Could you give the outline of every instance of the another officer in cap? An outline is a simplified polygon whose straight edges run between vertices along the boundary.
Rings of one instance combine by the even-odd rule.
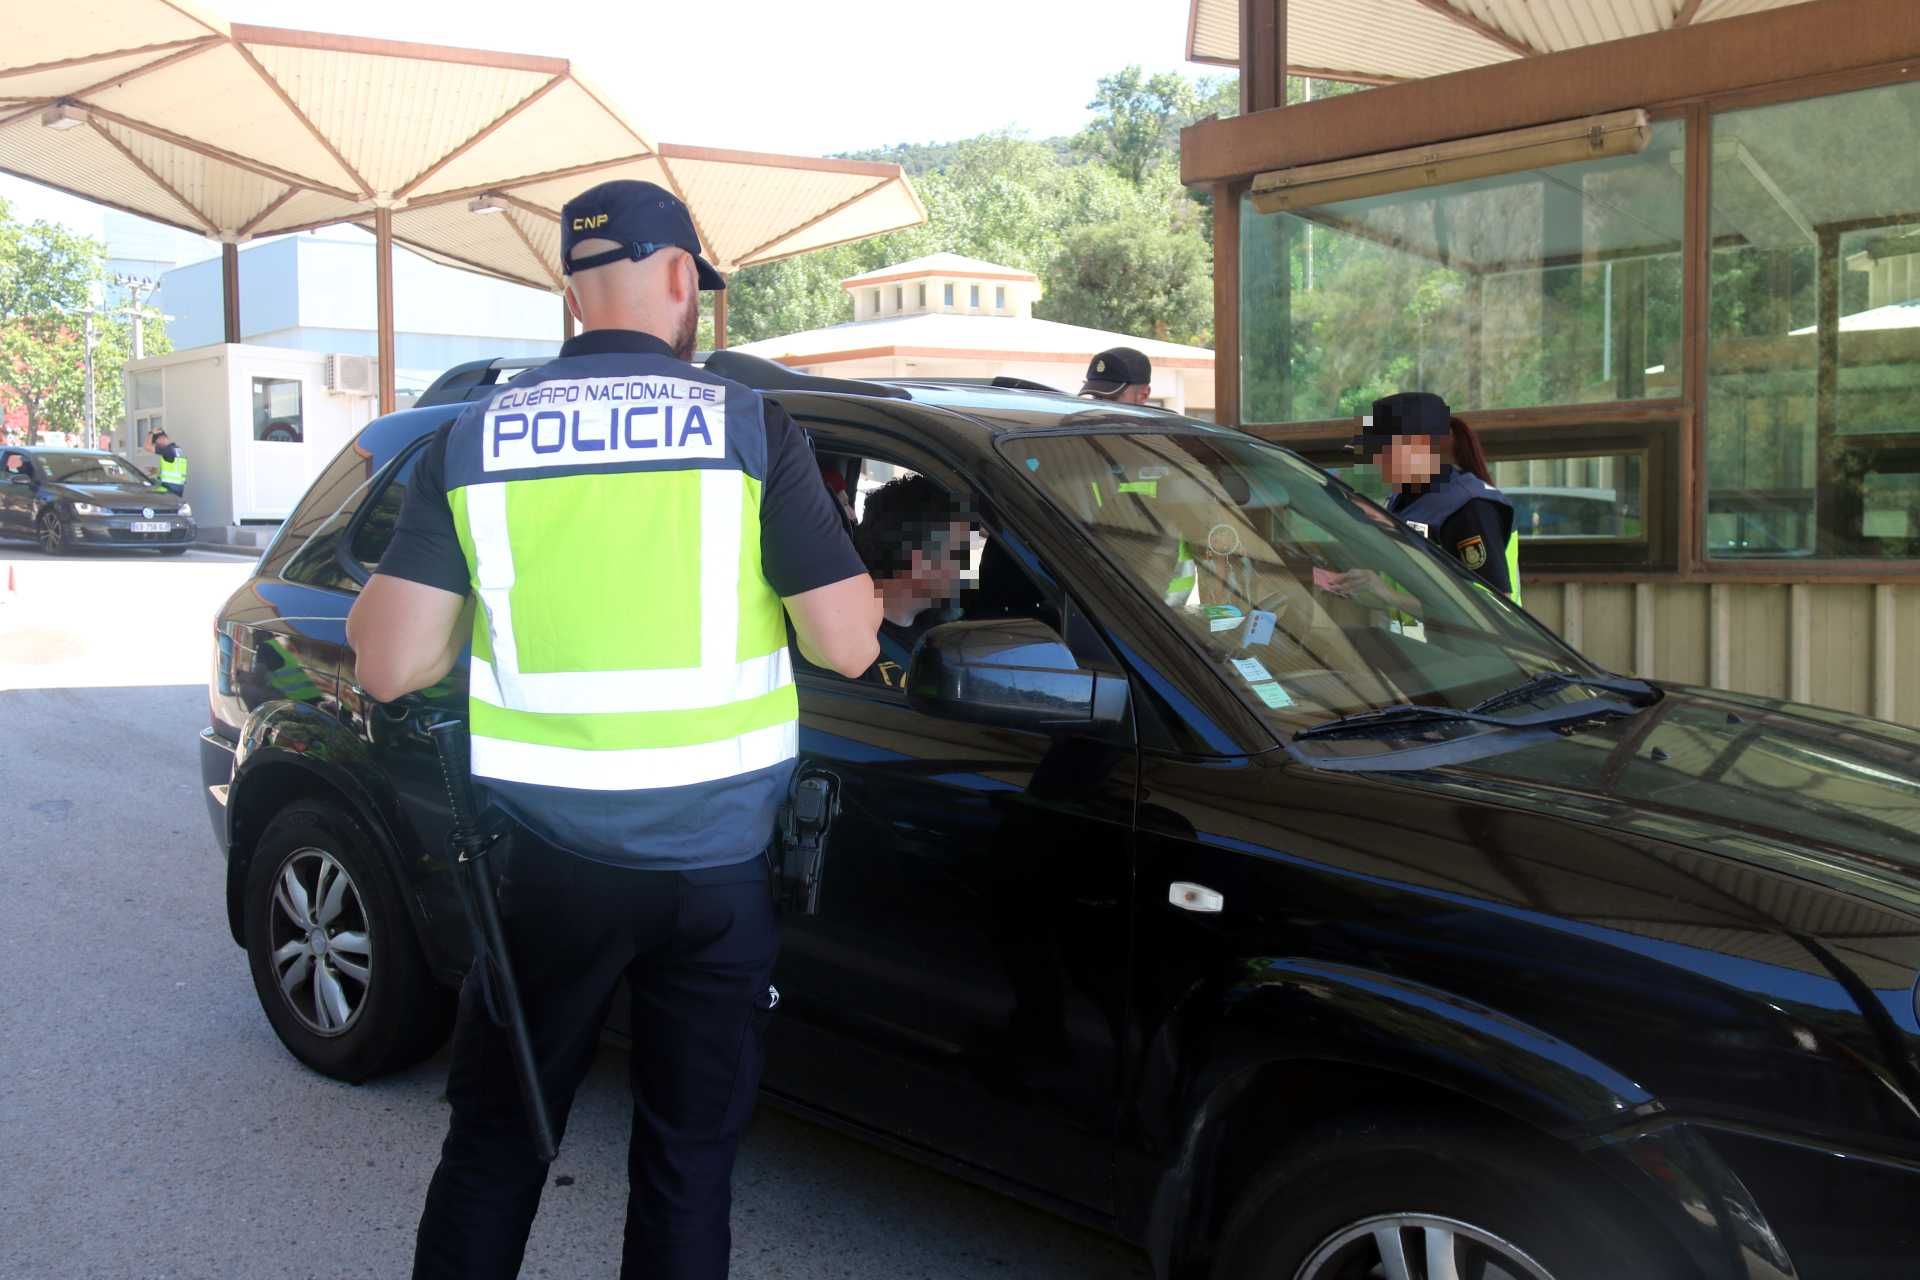
[[[1131,347],[1116,347],[1097,354],[1090,362],[1080,395],[1127,404],[1145,404],[1149,398],[1152,373],[1149,358]]]
[[[712,1280],[728,1273],[730,1180],[738,1139],[755,1103],[778,939],[766,851],[797,755],[797,704],[786,637],[789,618],[807,659],[855,679],[874,662],[880,605],[801,431],[778,405],[692,365],[701,290],[723,288],[680,201],[655,184],[616,180],[591,189],[564,206],[561,243],[569,306],[584,328],[552,362],[517,377],[442,429],[416,463],[392,544],[348,618],[359,685],[381,701],[439,682],[470,641],[471,771],[511,822],[500,896],[503,923],[555,1129],[562,1127],[620,979],[630,984],[634,1109],[623,1277]],[[505,1034],[488,1019],[473,981],[463,988],[447,1087],[452,1119],[418,1230],[415,1277],[515,1276],[548,1171],[532,1149]]]
[[[150,432],[149,445],[158,456],[159,462],[156,472],[156,479],[159,485],[177,496],[183,496],[188,474],[188,460],[184,451],[174,444],[164,429],[157,428]]]
[[[1383,478],[1394,490],[1387,507],[1391,513],[1456,558],[1499,593],[1521,603],[1513,504],[1491,484],[1485,456],[1474,432],[1451,413],[1444,400],[1429,392],[1404,392],[1375,401],[1356,444],[1380,469]]]

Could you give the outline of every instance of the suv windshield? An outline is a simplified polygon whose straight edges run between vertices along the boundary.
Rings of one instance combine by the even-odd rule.
[[[125,459],[116,456],[87,454],[39,453],[34,459],[45,480],[53,483],[74,484],[143,484],[148,482],[146,475]]]
[[[1604,676],[1487,587],[1440,555],[1378,507],[1293,455],[1252,439],[1197,432],[1009,436],[1000,449],[1060,509],[1072,516],[1121,574],[1161,607],[1219,673],[1283,738],[1317,754],[1374,754],[1406,740],[1439,741],[1479,736],[1513,722],[1537,724],[1561,710],[1594,703],[1595,689],[1633,695],[1651,691]]]

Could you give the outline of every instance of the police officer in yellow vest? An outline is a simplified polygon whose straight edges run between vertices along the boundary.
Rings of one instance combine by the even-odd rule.
[[[149,445],[160,458],[155,477],[160,485],[177,496],[183,496],[188,473],[188,461],[184,451],[174,444],[164,429],[156,429],[150,433]]]
[[[633,1122],[623,1276],[713,1280],[728,1273],[730,1177],[738,1138],[755,1102],[778,938],[765,852],[797,755],[797,705],[787,641],[788,618],[808,660],[855,679],[874,662],[880,605],[800,430],[776,404],[692,364],[701,289],[723,289],[682,202],[654,184],[618,180],[591,189],[564,206],[561,235],[568,304],[584,328],[552,362],[521,375],[444,427],[415,465],[393,543],[348,618],[359,686],[381,701],[439,682],[470,642],[471,759],[476,782],[512,821],[500,910],[555,1128],[561,1130],[619,980],[631,986]],[[472,982],[463,990],[447,1086],[452,1120],[418,1230],[414,1276],[501,1277],[516,1275],[547,1172],[529,1142],[505,1035],[485,1017]]]

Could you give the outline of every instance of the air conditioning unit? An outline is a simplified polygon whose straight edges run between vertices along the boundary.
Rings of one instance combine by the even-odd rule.
[[[370,396],[376,394],[376,362],[372,357],[348,354],[331,354],[326,357],[324,374],[326,389],[339,394]]]

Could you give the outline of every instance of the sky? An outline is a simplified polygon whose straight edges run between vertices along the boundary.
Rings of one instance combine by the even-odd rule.
[[[1078,131],[1099,77],[1135,62],[1147,69],[1216,75],[1220,70],[1184,62],[1188,0],[1108,0],[1098,5],[1052,0],[972,0],[963,6],[920,0],[702,0],[687,4],[528,4],[523,0],[327,0],[202,0],[203,7],[230,21],[566,57],[642,130],[657,141],[819,156],[904,142],[940,142],[1005,128],[1039,138]],[[103,232],[99,208],[0,174],[0,194],[20,217],[55,219],[96,237]]]

